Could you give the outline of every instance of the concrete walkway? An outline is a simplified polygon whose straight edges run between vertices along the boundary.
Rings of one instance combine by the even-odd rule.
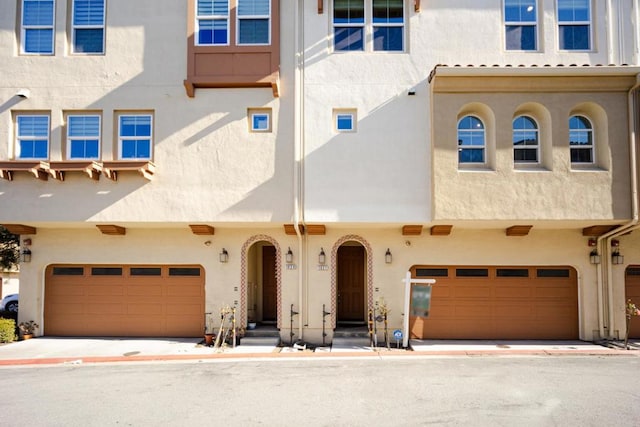
[[[125,338],[77,338],[39,337],[29,340],[0,345],[0,366],[67,364],[96,363],[103,362],[193,360],[244,358],[317,357],[400,357],[423,356],[503,356],[520,355],[561,356],[565,355],[618,356],[640,356],[640,341],[631,342],[631,350],[625,350],[620,342],[597,344],[579,341],[466,341],[410,340],[411,350],[381,347],[373,348],[363,344],[361,340],[344,340],[331,346],[322,347],[304,346],[278,346],[276,341],[254,342],[250,345],[240,345],[234,348],[228,346],[218,349],[202,345],[199,338],[151,338],[147,339]]]

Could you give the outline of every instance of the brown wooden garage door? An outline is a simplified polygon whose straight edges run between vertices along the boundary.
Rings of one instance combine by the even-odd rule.
[[[193,337],[202,336],[204,325],[204,270],[199,266],[123,266],[87,265],[83,266],[53,265],[46,269],[44,324],[44,334],[52,336],[124,336],[147,337]]]
[[[640,307],[640,266],[629,266],[626,271],[625,290],[626,300],[630,298],[637,307]],[[629,336],[631,338],[640,338],[640,316],[631,316]]]
[[[432,288],[430,313],[428,318],[410,316],[411,337],[422,339],[578,339],[578,297],[576,271],[571,267],[444,267],[418,266],[412,268],[412,277],[437,279]]]

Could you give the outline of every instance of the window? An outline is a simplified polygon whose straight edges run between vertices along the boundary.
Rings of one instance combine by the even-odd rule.
[[[363,51],[367,50],[380,51],[404,51],[404,0],[367,0],[367,7],[371,7],[371,22],[365,12],[365,0],[334,0],[333,9],[334,45],[335,51]],[[371,48],[366,48],[366,33],[372,38],[373,44]]]
[[[22,53],[31,54],[53,54],[54,48],[54,16],[55,7],[54,0],[22,0],[21,33],[21,49]]]
[[[354,132],[356,129],[356,111],[351,109],[334,109],[333,113],[334,121],[334,126],[335,131],[340,132]]]
[[[374,51],[403,51],[403,33],[404,29],[403,8],[403,0],[373,0],[373,27]]]
[[[119,157],[126,160],[145,159],[151,159],[152,137],[152,116],[147,114],[143,115],[135,115],[128,114],[119,116],[118,134],[119,142],[118,146],[119,150]]]
[[[16,119],[17,127],[17,141],[16,146],[18,159],[47,159],[49,148],[49,115],[18,115]]]
[[[196,45],[228,45],[229,41],[229,0],[198,0],[197,4],[196,19],[196,32],[197,34]]]
[[[467,163],[485,163],[485,150],[486,146],[485,129],[481,120],[474,116],[465,116],[458,122],[458,159],[460,164]]]
[[[559,38],[559,45],[560,49],[569,50],[590,50],[591,27],[590,0],[557,0],[558,10]]]
[[[265,45],[270,44],[270,0],[238,0],[237,15],[238,13],[238,36],[237,40],[239,45]]]
[[[104,53],[105,0],[73,0],[72,32],[72,44],[74,53],[97,54]]]
[[[593,129],[590,121],[586,118],[582,116],[572,116],[569,121],[570,154],[572,163],[594,163]]]
[[[100,116],[96,115],[69,115],[67,118],[67,159],[99,159],[100,126]]]
[[[518,50],[533,51],[537,50],[537,15],[536,0],[505,0],[504,5],[506,50]]]
[[[248,109],[249,126],[251,132],[271,132],[272,129],[271,124],[271,109]]]
[[[514,152],[514,163],[537,163],[539,158],[539,135],[537,123],[532,118],[525,116],[519,116],[513,122],[513,135],[512,133]]]

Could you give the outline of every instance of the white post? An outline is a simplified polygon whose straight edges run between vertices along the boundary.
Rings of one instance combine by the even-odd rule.
[[[432,284],[436,283],[436,279],[411,279],[411,272],[407,271],[404,281],[405,283],[405,301],[404,308],[403,331],[403,347],[408,349],[409,339],[409,320],[410,310],[411,288],[412,283]]]

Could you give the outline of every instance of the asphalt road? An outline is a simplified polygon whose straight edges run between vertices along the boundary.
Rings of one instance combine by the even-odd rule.
[[[179,363],[131,363],[88,365],[62,365],[47,367],[13,367],[0,369],[0,387],[4,391],[0,402],[1,426],[319,426],[418,426],[422,425],[523,426],[640,426],[640,358],[619,356],[501,357],[407,357],[399,359],[353,358],[222,361]]]

